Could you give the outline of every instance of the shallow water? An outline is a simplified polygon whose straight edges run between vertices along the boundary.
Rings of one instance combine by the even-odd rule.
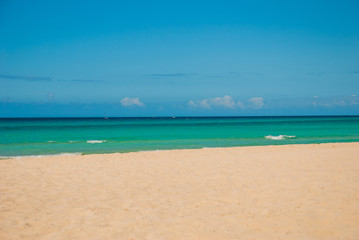
[[[81,154],[123,152],[154,150],[194,148],[271,145],[338,142],[354,142],[359,141],[359,116],[341,116],[339,117],[216,117],[196,118],[192,117],[174,118],[112,118],[108,119],[96,118],[53,118],[41,119],[37,118],[27,119],[0,119],[0,156],[13,156],[46,155],[70,153]]]

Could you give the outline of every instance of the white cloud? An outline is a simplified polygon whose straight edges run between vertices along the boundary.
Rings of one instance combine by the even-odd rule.
[[[197,104],[192,100],[191,99],[188,103],[189,106],[192,107],[197,107]]]
[[[227,95],[223,96],[225,97],[217,97],[210,100],[211,104],[216,106],[228,108],[235,108],[236,105],[234,101],[233,102],[233,98]]]
[[[263,100],[265,100],[261,97],[252,97],[249,101],[252,108],[256,109],[260,109],[262,108],[264,104]]]
[[[208,99],[204,99],[198,102],[199,106],[203,108],[210,109],[211,108],[211,104],[210,106]]]
[[[315,102],[314,100],[313,105],[313,106],[318,107],[316,106],[321,107],[331,107],[333,106],[329,103],[325,102]]]
[[[347,102],[346,102],[343,100],[328,100],[326,101],[314,101],[312,102],[313,106],[318,107],[325,107],[330,108],[338,106],[343,107],[347,106]],[[350,103],[353,104],[353,102]]]
[[[196,107],[201,108],[210,109],[211,107],[209,103],[208,104],[208,99],[202,99],[204,100],[196,101],[191,100],[187,103],[190,107],[194,108],[198,108]]]
[[[233,109],[238,108],[243,109],[247,108],[258,109],[262,108],[264,104],[264,99],[261,97],[254,97],[248,100],[249,104],[244,104],[244,103],[240,101],[236,102],[234,100],[231,96],[226,95],[222,97],[217,97],[208,99],[196,100],[197,101],[191,100],[187,103],[189,107],[193,108],[197,108],[210,109],[214,107],[219,108],[226,108]]]
[[[139,100],[141,99],[137,98],[126,97],[124,98],[120,101],[122,106],[127,107],[136,106],[141,107],[145,107],[144,103]]]
[[[356,97],[357,95],[356,94],[352,94],[351,97]]]
[[[234,102],[233,98],[227,95],[223,96],[225,97],[217,97],[208,99],[204,99],[195,101],[191,100],[187,104],[191,107],[198,108],[211,109],[212,107],[227,108],[232,108],[232,109],[236,107],[236,103]]]

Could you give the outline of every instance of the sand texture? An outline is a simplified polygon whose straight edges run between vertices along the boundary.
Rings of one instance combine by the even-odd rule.
[[[0,160],[0,240],[25,239],[37,240],[46,239],[136,239],[140,240],[183,239],[299,239],[303,240],[320,239],[359,239],[359,143],[340,143],[332,144],[294,145],[278,146],[159,151],[119,154],[109,154],[78,156],[55,156],[49,157]]]

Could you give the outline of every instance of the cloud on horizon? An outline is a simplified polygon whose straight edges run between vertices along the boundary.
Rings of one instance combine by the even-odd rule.
[[[135,107],[133,106],[140,107],[145,107],[145,104],[142,102],[141,102],[139,98],[136,98],[127,97],[123,98],[120,102],[122,106],[127,107]]]
[[[220,107],[234,109],[236,105],[236,104],[233,100],[233,98],[227,95],[223,96],[225,97],[217,97],[208,99],[204,99],[195,101],[191,100],[188,103],[188,105],[193,108],[199,108],[210,109],[213,107],[217,107],[222,108]]]
[[[237,108],[244,109],[248,108],[251,109],[261,109],[264,105],[264,99],[261,97],[254,97],[248,100],[248,104],[245,104],[240,101],[235,102],[233,98],[231,96],[225,95],[226,96],[199,100],[191,100],[186,104],[190,107],[193,108],[197,108],[210,109],[214,107],[215,108],[224,108],[233,109]]]
[[[265,100],[261,97],[253,97],[249,100],[250,106],[248,107],[255,109],[261,109],[263,107],[264,103],[263,101]]]
[[[319,98],[317,97],[313,102],[312,100],[312,105],[315,107],[324,107],[328,108],[341,107],[350,107],[359,104],[359,98],[354,94],[353,94],[348,97],[334,98]]]

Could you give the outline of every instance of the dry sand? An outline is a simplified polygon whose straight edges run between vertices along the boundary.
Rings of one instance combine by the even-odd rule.
[[[253,239],[359,239],[359,143],[341,143],[339,144],[325,144],[276,146],[159,151],[121,154],[110,154],[79,156],[65,156],[0,160],[0,239],[102,239]]]

